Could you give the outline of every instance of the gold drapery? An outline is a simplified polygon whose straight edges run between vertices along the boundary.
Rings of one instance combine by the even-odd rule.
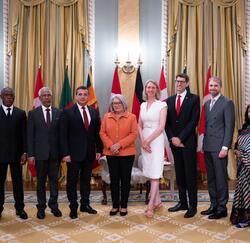
[[[48,1],[42,0],[11,0],[9,7],[9,54],[11,55],[10,76],[9,86],[14,87],[16,94],[16,99],[15,104],[27,111],[32,108],[36,73],[40,63],[42,68],[42,77],[45,85],[50,87],[53,92],[53,101],[54,105],[58,106],[64,77],[65,66],[68,65],[70,83],[73,91],[79,85],[83,83],[84,62],[83,57],[84,47],[88,47],[88,35],[87,0],[52,0]]]
[[[184,67],[187,66],[187,72],[190,77],[190,87],[192,92],[196,93],[201,97],[203,97],[205,81],[205,77],[209,64],[212,68],[212,75],[221,77],[222,81],[222,93],[234,101],[236,109],[236,130],[240,127],[243,121],[245,89],[243,79],[243,60],[246,49],[245,17],[244,4],[244,0],[168,0],[168,14],[169,18],[168,25],[168,38],[167,73],[168,87],[171,94],[174,94],[174,80],[177,73],[182,72]],[[229,174],[230,178],[235,178],[236,169],[235,164],[230,159],[229,168]]]

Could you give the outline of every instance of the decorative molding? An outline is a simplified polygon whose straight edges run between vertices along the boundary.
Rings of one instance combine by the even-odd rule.
[[[250,2],[249,0],[245,0],[245,4],[246,26],[247,46],[247,50],[245,58],[245,78],[245,105],[246,107],[249,103],[250,105]]]
[[[3,26],[4,48],[4,87],[8,86],[9,82],[9,73],[10,61],[10,57],[8,53],[8,11],[9,7],[8,0],[3,0]]]
[[[163,60],[164,70],[164,74],[166,78],[167,76],[167,55],[168,37],[168,0],[162,0],[162,23],[161,32],[162,30],[161,39],[161,59]]]
[[[95,87],[95,84],[95,47],[95,0],[89,0],[88,3],[88,26],[89,44],[88,46],[89,50],[89,54],[91,59],[92,69],[92,76],[94,84]]]

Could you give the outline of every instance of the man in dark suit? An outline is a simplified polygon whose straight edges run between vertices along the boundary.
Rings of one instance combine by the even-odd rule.
[[[212,77],[209,81],[209,92],[211,96],[211,99],[205,103],[205,130],[203,142],[203,149],[205,157],[206,168],[207,172],[208,188],[211,204],[207,210],[201,212],[202,215],[209,215],[209,219],[219,219],[227,216],[227,210],[226,205],[228,201],[228,176],[227,172],[228,156],[228,151],[231,147],[235,122],[235,111],[233,102],[225,97],[221,93],[221,80],[217,77]]]
[[[0,218],[2,214],[5,196],[4,186],[7,174],[8,164],[10,167],[10,169],[13,187],[13,191],[15,202],[16,215],[22,219],[26,219],[28,218],[27,214],[24,210],[24,198],[22,176],[22,165],[25,164],[27,158],[26,151],[26,112],[14,106],[13,106],[15,95],[13,89],[6,87],[1,90],[1,94],[2,104],[0,107]]]
[[[52,213],[56,217],[61,217],[62,214],[58,207],[58,176],[60,159],[59,148],[59,124],[61,111],[57,108],[51,107],[52,99],[52,92],[48,87],[44,87],[39,90],[39,98],[42,104],[42,105],[29,112],[28,117],[28,163],[35,165],[37,173],[37,202],[38,200],[37,208],[37,218],[41,219],[45,218],[46,198],[46,180],[48,175],[50,189],[50,197],[48,203]]]
[[[172,96],[167,99],[168,109],[166,125],[166,131],[170,144],[171,149],[173,153],[175,164],[176,177],[179,193],[179,201],[177,205],[168,209],[168,211],[173,212],[181,210],[188,210],[183,217],[188,218],[193,217],[197,212],[197,158],[196,156],[197,140],[196,128],[198,123],[200,111],[200,101],[198,96],[193,94],[186,90],[188,86],[189,77],[185,74],[180,74],[176,76],[175,84],[176,82],[176,90],[177,94]],[[188,206],[187,194],[188,192],[189,204]]]
[[[95,214],[98,212],[92,208],[89,203],[90,187],[90,182],[93,162],[95,159],[99,159],[102,151],[102,143],[99,136],[100,124],[100,120],[98,112],[94,108],[87,106],[88,98],[88,90],[85,86],[81,86],[76,89],[75,99],[76,103],[72,108],[63,110],[61,125],[61,148],[63,155],[63,160],[67,162],[67,184],[66,186],[68,199],[70,203],[70,217],[73,219],[77,218],[77,211],[78,207],[77,196],[77,180],[80,171],[80,192],[81,196],[80,205],[80,212],[86,212],[90,214]]]

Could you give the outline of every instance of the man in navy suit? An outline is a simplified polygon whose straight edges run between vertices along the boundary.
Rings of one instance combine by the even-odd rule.
[[[219,219],[227,216],[227,209],[226,205],[229,197],[228,188],[228,176],[227,172],[228,156],[228,152],[231,147],[235,122],[235,111],[233,102],[221,94],[222,83],[220,78],[216,77],[212,77],[209,81],[209,92],[211,96],[211,100],[207,101],[204,106],[205,110],[205,131],[203,143],[203,147],[207,172],[208,188],[211,204],[209,208],[201,212],[202,215],[209,215],[208,219]]]
[[[193,217],[197,212],[197,160],[196,156],[197,140],[196,128],[199,120],[200,110],[200,101],[198,96],[193,94],[186,90],[188,86],[189,78],[186,74],[178,74],[175,81],[176,85],[176,94],[168,98],[167,101],[168,109],[166,125],[166,131],[170,144],[171,149],[173,153],[175,165],[176,177],[179,193],[179,202],[175,206],[168,209],[168,211],[173,212],[181,210],[188,210],[183,217],[188,218]],[[189,202],[188,204],[187,195],[188,194]]]
[[[37,173],[37,212],[37,218],[41,219],[45,219],[46,197],[46,180],[48,175],[50,189],[50,197],[48,203],[52,213],[56,217],[61,217],[62,214],[58,207],[58,176],[60,160],[59,145],[59,125],[61,110],[51,106],[52,100],[52,92],[48,87],[44,87],[39,90],[39,98],[42,104],[35,109],[29,112],[28,117],[28,163],[35,165]]]
[[[85,86],[81,86],[76,89],[75,98],[76,102],[72,108],[63,110],[61,125],[61,149],[63,156],[63,160],[67,162],[67,183],[66,187],[68,199],[70,203],[70,217],[73,219],[77,218],[77,211],[78,207],[77,196],[77,183],[79,172],[80,174],[80,191],[81,197],[80,204],[80,211],[89,213],[90,214],[95,214],[98,212],[90,206],[89,198],[90,192],[90,182],[92,170],[92,165],[95,159],[99,159],[102,151],[102,143],[99,135],[100,127],[100,120],[98,112],[93,108],[87,105],[89,95],[88,90]]]
[[[3,210],[4,201],[5,197],[4,186],[7,174],[8,164],[10,169],[13,187],[13,191],[15,202],[16,215],[22,219],[26,219],[28,218],[27,214],[24,210],[24,197],[22,177],[22,165],[25,164],[27,158],[26,151],[26,112],[12,105],[14,104],[15,94],[13,89],[6,87],[1,90],[1,94],[2,104],[0,107],[0,218]]]

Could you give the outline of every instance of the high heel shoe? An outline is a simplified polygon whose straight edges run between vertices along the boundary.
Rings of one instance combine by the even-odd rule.
[[[147,208],[146,213],[145,214],[147,218],[152,218],[154,215],[154,209],[152,208]]]
[[[161,210],[159,209],[163,208],[163,203],[161,201],[160,203],[154,206],[154,210]]]

